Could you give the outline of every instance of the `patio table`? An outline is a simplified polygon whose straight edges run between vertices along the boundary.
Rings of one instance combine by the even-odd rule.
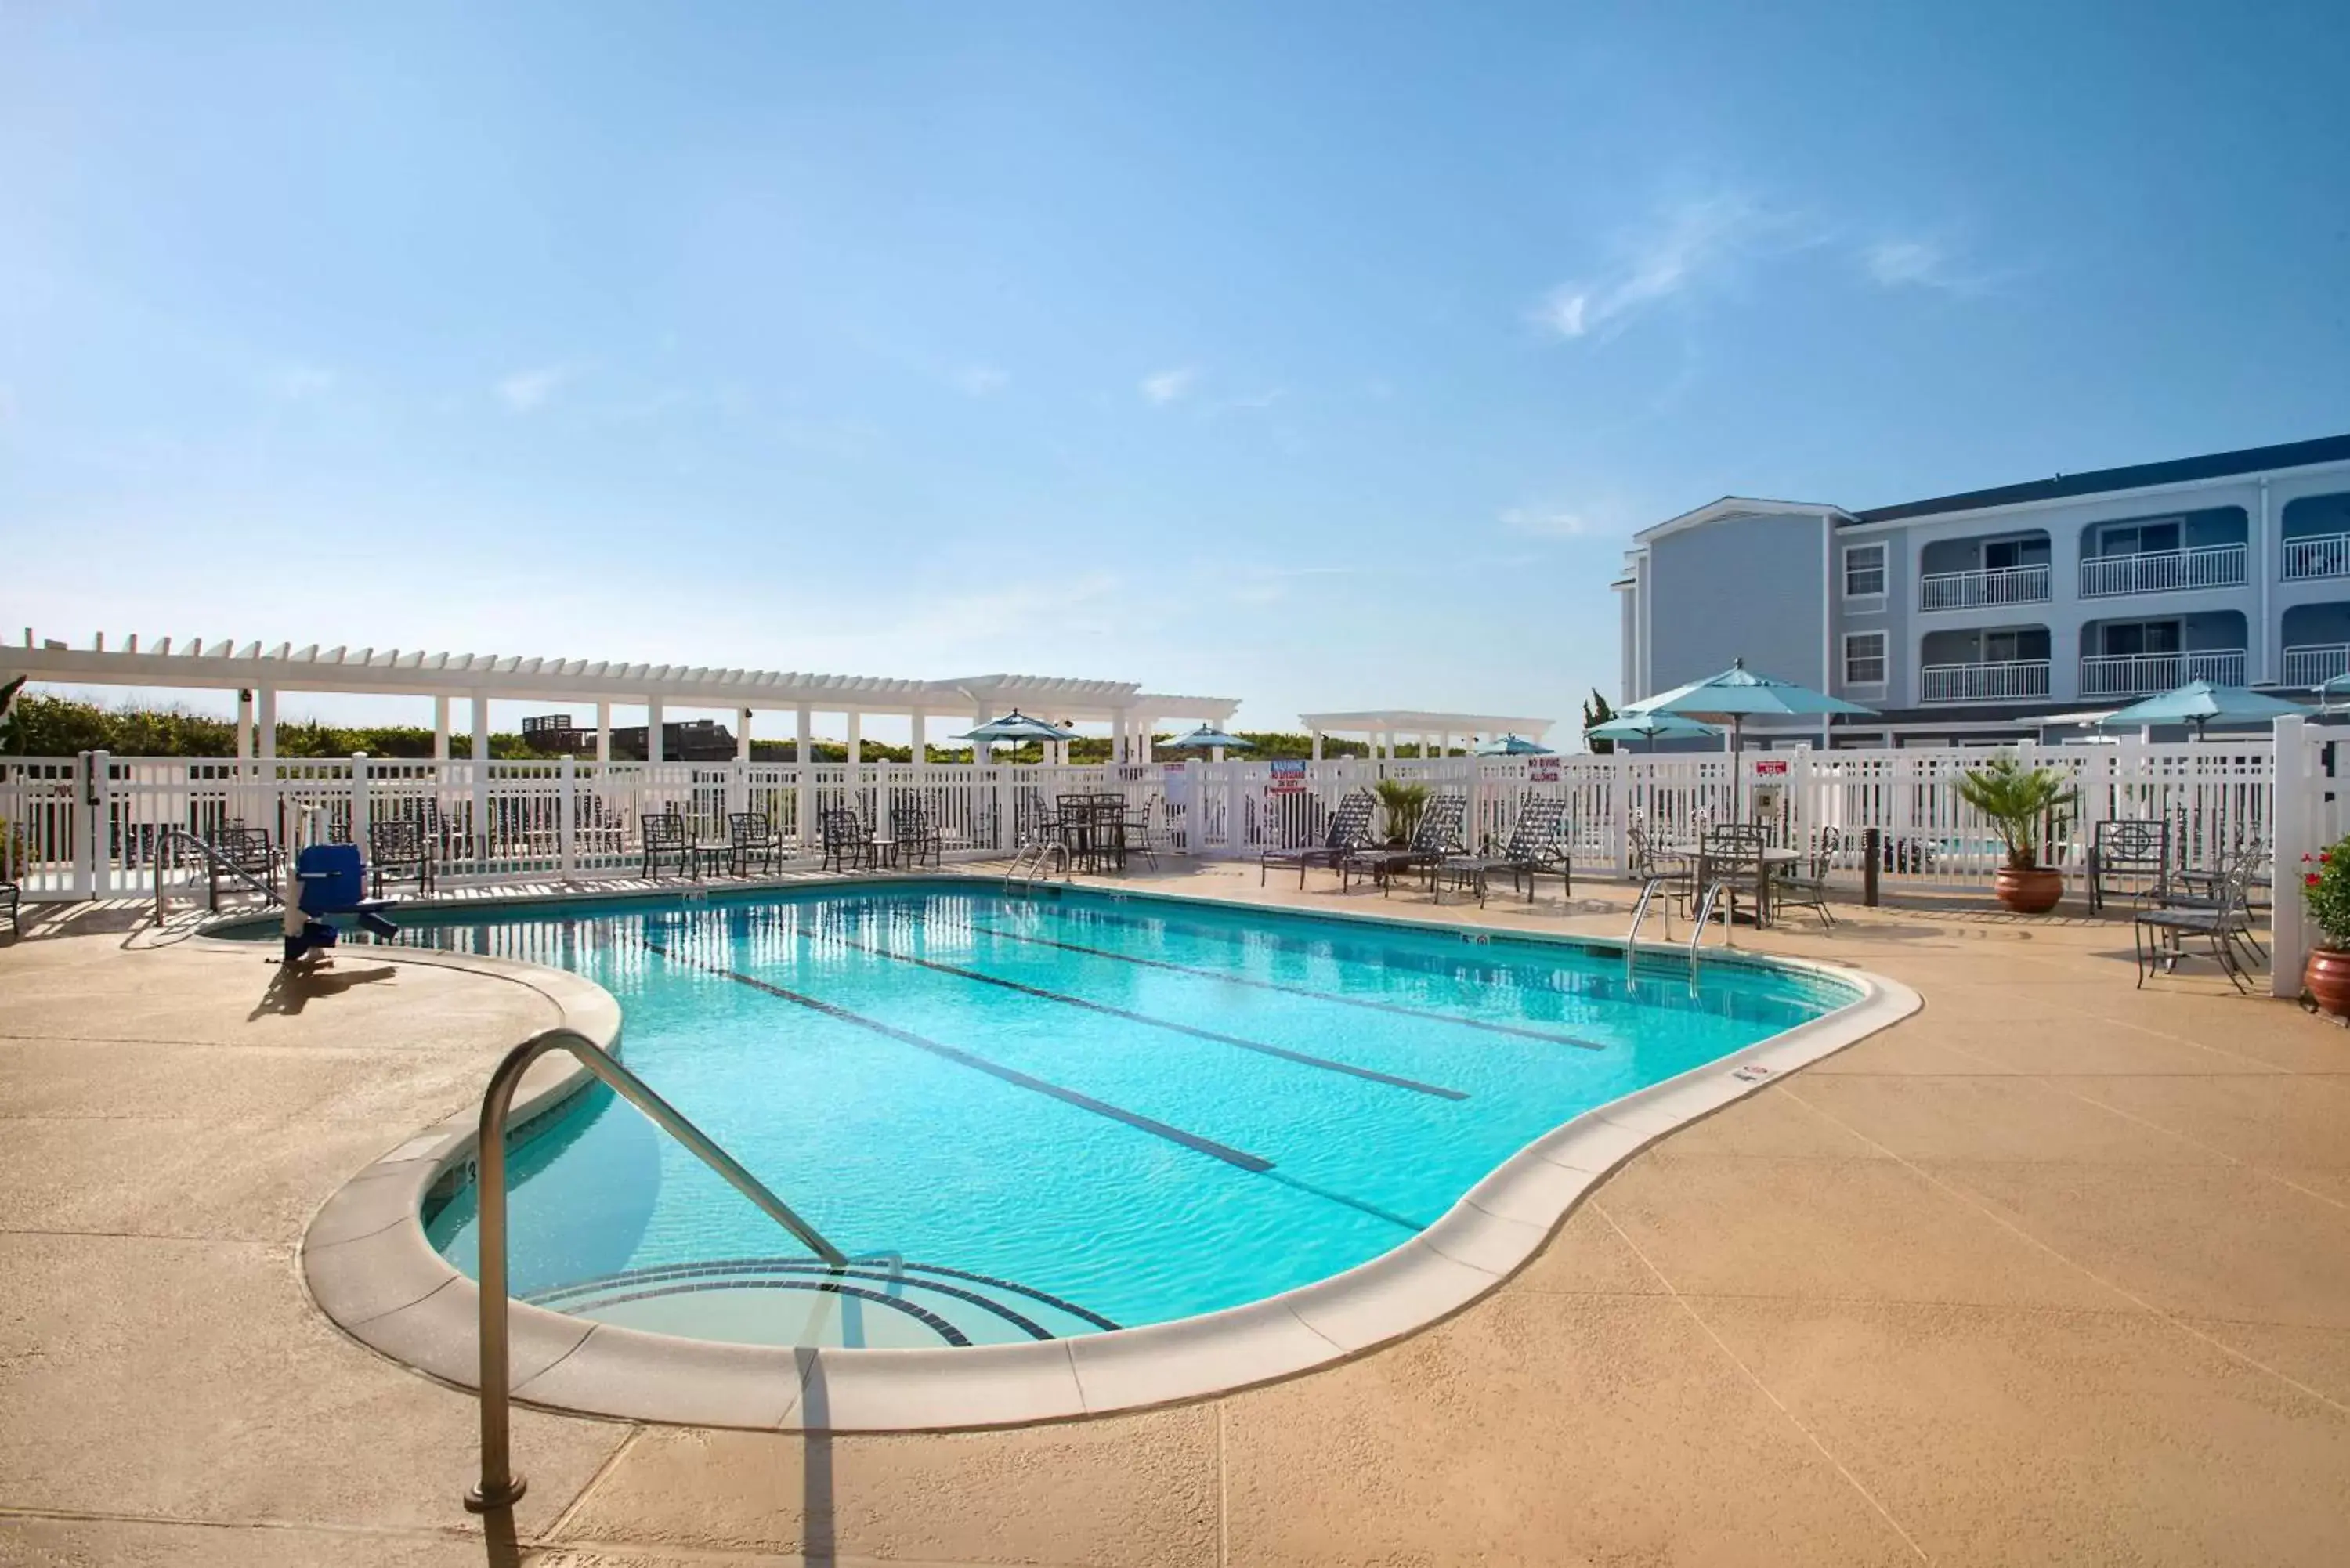
[[[1743,861],[1754,862],[1755,925],[1759,928],[1771,924],[1771,883],[1778,868],[1800,863],[1803,852],[1788,847],[1728,850],[1690,842],[1679,842],[1664,846],[1666,853],[1692,860],[1696,867],[1696,887],[1700,892],[1714,879],[1713,867],[1726,862],[1734,872]]]

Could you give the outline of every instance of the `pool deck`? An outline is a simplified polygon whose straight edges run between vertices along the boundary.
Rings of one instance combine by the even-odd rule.
[[[2350,1033],[2213,980],[2208,965],[2132,990],[2126,927],[2064,917],[2024,922],[1963,900],[1937,909],[1846,909],[1828,936],[1803,914],[1740,945],[1859,965],[1917,988],[1923,1012],[1664,1139],[1595,1188],[1534,1262],[1489,1296],[1402,1343],[1283,1383],[1167,1409],[1024,1429],[934,1436],[828,1438],[641,1426],[516,1410],[515,1457],[533,1482],[506,1534],[458,1511],[473,1460],[474,1401],[354,1345],[306,1296],[296,1252],[309,1218],[356,1169],[469,1103],[498,1053],[555,1015],[528,985],[349,951],[324,984],[287,988],[259,957],[197,950],[103,909],[0,950],[0,1563],[517,1563],[583,1568],[795,1561],[946,1563],[2343,1563],[2350,1552]],[[1432,909],[1424,895],[1258,888],[1253,869],[1213,867],[1137,883],[1224,898],[1616,936],[1625,922],[1625,888],[1579,885],[1574,900]]]

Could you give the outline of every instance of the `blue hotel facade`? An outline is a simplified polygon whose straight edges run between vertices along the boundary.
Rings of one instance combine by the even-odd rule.
[[[2079,719],[2199,678],[2301,698],[2350,668],[2350,435],[2074,474],[1871,509],[1729,496],[1638,533],[1619,579],[1625,701],[1711,674],[1741,656],[1754,669],[1814,685],[1879,711],[1881,719],[1783,726],[1779,738],[1839,745],[1991,742],[2066,732]]]

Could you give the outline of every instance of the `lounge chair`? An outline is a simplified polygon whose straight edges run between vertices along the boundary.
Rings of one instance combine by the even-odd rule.
[[[1266,849],[1260,854],[1261,887],[1266,882],[1272,864],[1295,865],[1299,868],[1301,888],[1305,888],[1306,869],[1316,865],[1336,867],[1349,855],[1368,845],[1377,799],[1367,791],[1355,789],[1343,797],[1328,819],[1324,836],[1320,843]]]
[[[2170,823],[2166,819],[2110,819],[2097,822],[2089,856],[2089,907],[2093,913],[2102,910],[2107,891],[2123,892],[2142,900],[2159,903],[2170,877]]]
[[[754,861],[759,862],[770,876],[779,868],[784,842],[781,833],[761,812],[739,812],[728,814],[730,869],[735,877],[747,877]]]
[[[368,857],[374,898],[382,898],[386,881],[413,880],[420,896],[430,894],[433,886],[433,863],[421,821],[413,817],[397,817],[369,821]]]
[[[877,862],[873,835],[865,827],[856,810],[837,809],[819,814],[823,850],[820,867],[844,871],[873,868]]]
[[[1510,835],[1498,852],[1449,855],[1435,867],[1436,898],[1440,903],[1443,882],[1476,891],[1481,908],[1486,900],[1491,873],[1508,870],[1514,888],[1523,875],[1529,903],[1534,901],[1535,875],[1544,871],[1562,876],[1565,891],[1572,891],[1571,849],[1565,840],[1566,801],[1555,796],[1529,795],[1522,804]]]
[[[1354,873],[1367,873],[1386,896],[1398,874],[1423,868],[1430,873],[1432,885],[1435,868],[1447,857],[1460,853],[1466,847],[1461,838],[1466,813],[1466,797],[1461,793],[1447,790],[1429,799],[1409,844],[1401,848],[1366,848],[1346,856],[1338,861],[1342,892]]]
[[[641,816],[642,874],[649,878],[657,878],[662,861],[675,860],[680,877],[691,874],[693,850],[682,815],[673,811],[657,814],[646,814]]]

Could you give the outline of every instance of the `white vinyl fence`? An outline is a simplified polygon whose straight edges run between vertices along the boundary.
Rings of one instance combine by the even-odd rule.
[[[1179,853],[1233,858],[1318,836],[1344,794],[1393,777],[1468,794],[1471,841],[1504,838],[1526,798],[1563,795],[1578,866],[1594,874],[1626,870],[1633,826],[1662,840],[1695,837],[1708,823],[1763,820],[1782,842],[1826,855],[1831,874],[1858,884],[1866,830],[1878,831],[1880,878],[1887,888],[1985,886],[2002,857],[1996,836],[1959,797],[1953,781],[1989,754],[1978,748],[1749,753],[1736,763],[1721,753],[1370,761],[1180,763],[1080,767],[726,763],[447,762],[370,759],[244,761],[107,756],[0,760],[0,818],[16,836],[28,899],[73,899],[151,893],[159,857],[170,876],[181,857],[157,848],[173,826],[201,836],[234,823],[268,828],[282,845],[312,831],[365,845],[369,823],[404,816],[421,823],[441,878],[452,883],[532,880],[582,881],[639,870],[642,816],[676,809],[698,840],[724,840],[729,813],[758,813],[808,860],[817,856],[819,814],[847,807],[878,828],[914,805],[941,831],[948,859],[1003,854],[1056,794],[1118,791]],[[2050,844],[2053,864],[2080,873],[2098,820],[2167,818],[2189,864],[2212,865],[2242,840],[2278,838],[2276,742],[2262,740],[2022,749],[2030,761],[2070,773],[2083,798]],[[2289,784],[2307,783],[2327,732],[2291,725]],[[2322,812],[2289,830],[2331,843],[2340,824]]]

